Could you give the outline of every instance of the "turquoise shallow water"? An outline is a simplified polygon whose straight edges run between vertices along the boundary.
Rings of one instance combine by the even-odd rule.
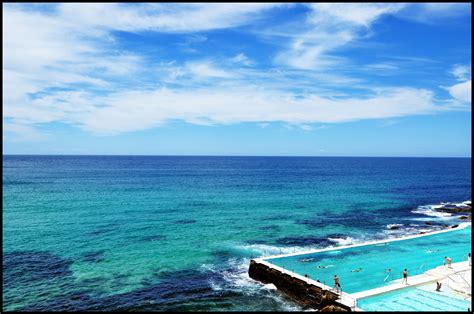
[[[337,274],[343,291],[349,293],[353,293],[376,288],[391,284],[393,280],[402,279],[403,269],[407,268],[409,276],[417,275],[429,269],[443,265],[445,255],[449,256],[454,262],[466,261],[472,245],[471,237],[472,233],[470,226],[463,229],[403,240],[353,247],[337,250],[332,250],[315,253],[267,259],[268,262],[292,271],[301,275],[307,274],[311,279],[318,279],[330,286],[334,285],[333,276]]]
[[[451,217],[440,218],[413,211],[419,206],[446,201],[462,201],[471,198],[471,158],[360,158],[228,157],[53,156],[3,156],[3,309],[8,310],[99,310],[104,309],[127,310],[273,310],[298,309],[297,305],[249,279],[246,273],[251,257],[310,248],[322,248],[352,239],[360,241],[394,237],[458,221]],[[387,224],[401,224],[398,230],[387,230]],[[425,225],[426,219],[433,221],[433,226]]]

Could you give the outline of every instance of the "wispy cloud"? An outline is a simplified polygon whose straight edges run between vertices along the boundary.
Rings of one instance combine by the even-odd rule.
[[[366,33],[373,22],[385,14],[396,12],[405,6],[401,4],[339,4],[319,3],[308,5],[311,10],[308,16],[305,25],[292,35],[293,39],[285,51],[277,55],[275,61],[279,63],[286,64],[293,67],[303,69],[316,69],[340,62],[340,58],[329,55],[329,53],[352,42],[352,41]]]
[[[281,5],[268,3],[213,4],[213,5],[193,3],[178,4],[166,3],[137,3],[125,4],[103,3],[70,3],[60,5],[58,9],[59,14],[62,18],[67,19],[72,23],[91,27],[127,31],[133,31],[148,30],[164,32],[193,32],[234,27],[246,24],[257,18],[265,11]]]
[[[398,18],[412,20],[420,23],[431,24],[441,23],[445,22],[447,18],[452,19],[457,17],[469,15],[471,11],[471,3],[412,3],[404,7],[397,15]]]
[[[253,66],[254,64],[254,62],[247,57],[244,53],[240,53],[234,57],[230,59],[230,61],[235,63],[244,65],[245,66]]]
[[[42,131],[41,133],[37,128],[32,127],[31,125],[19,123],[11,122],[5,122],[3,126],[3,137],[7,133],[14,133],[13,141],[18,142],[40,142],[48,140],[51,136],[46,132]]]
[[[432,93],[428,91],[405,88],[384,90],[369,98],[329,99],[314,95],[303,98],[295,98],[293,94],[277,91],[261,90],[253,87],[235,86],[230,89],[205,89],[178,91],[163,89],[152,91],[135,91],[119,93],[105,97],[94,98],[93,102],[105,104],[78,119],[77,123],[87,130],[99,133],[112,134],[130,131],[142,130],[160,125],[170,120],[182,120],[190,123],[203,122],[214,124],[225,124],[245,122],[256,122],[260,123],[279,122],[301,125],[318,122],[331,123],[350,121],[364,119],[374,119],[436,112],[438,108],[433,102]]]
[[[450,72],[458,81],[465,81],[471,78],[471,67],[466,65],[455,65]]]
[[[211,63],[209,62],[194,62],[186,64],[186,67],[192,75],[200,77],[223,78],[229,78],[234,76],[235,75],[231,73],[217,67]]]

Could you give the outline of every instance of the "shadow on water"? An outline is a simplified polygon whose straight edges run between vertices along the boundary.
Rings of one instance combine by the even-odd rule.
[[[95,251],[87,252],[82,254],[82,260],[86,262],[93,263],[97,263],[102,262],[105,258],[104,253],[106,252],[103,250],[99,250],[101,251]]]
[[[184,219],[180,220],[177,220],[173,223],[178,224],[192,224],[196,223],[196,220],[190,219]]]
[[[104,278],[90,279],[78,281],[73,277],[71,269],[72,261],[56,256],[47,252],[12,252],[4,254],[3,266],[4,278],[3,287],[7,294],[10,289],[15,292],[4,298],[3,310],[11,310],[12,306],[19,311],[115,311],[119,310],[128,311],[160,311],[233,310],[259,309],[264,308],[270,310],[282,310],[282,301],[275,298],[275,294],[264,289],[251,289],[250,292],[244,289],[226,288],[229,282],[223,277],[228,273],[236,270],[228,267],[218,270],[187,269],[180,271],[157,272],[153,277],[143,282],[143,287],[129,292],[112,295],[103,295],[96,289],[105,284],[109,284],[109,280]],[[90,262],[100,262],[104,252],[98,251],[85,253],[82,258]],[[41,293],[51,289],[52,279],[60,279],[61,291],[54,293]],[[229,258],[229,253],[221,252],[215,255],[220,259],[224,260]],[[118,285],[128,279],[123,275],[114,279]],[[28,301],[23,300],[24,296],[24,292],[30,293]],[[215,289],[216,282],[221,288]]]
[[[18,252],[9,252],[3,254],[3,282],[4,286],[9,286],[26,285],[54,278],[61,278],[71,276],[73,272],[69,269],[73,261],[62,259],[46,252],[20,251]]]

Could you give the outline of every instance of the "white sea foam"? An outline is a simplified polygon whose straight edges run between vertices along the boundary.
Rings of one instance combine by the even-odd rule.
[[[212,264],[205,264],[201,265],[201,271],[211,271],[221,276],[222,282],[219,284],[212,280],[209,281],[211,288],[216,291],[226,290],[229,291],[233,291],[247,295],[258,297],[267,297],[276,301],[280,304],[283,311],[300,311],[301,307],[295,303],[289,302],[282,298],[280,294],[274,292],[277,288],[272,284],[264,284],[250,278],[248,274],[248,267],[251,259],[246,258],[232,258],[228,260],[227,267],[220,269]],[[268,294],[264,292],[268,290]]]
[[[387,229],[391,230],[395,230],[397,229],[393,229],[391,228],[397,227],[401,227],[405,225],[401,224],[387,224],[386,227]]]
[[[422,205],[424,206],[419,206],[415,209],[410,212],[414,213],[421,214],[428,216],[441,218],[444,217],[451,217],[452,215],[451,213],[436,211],[436,209],[441,208],[444,206],[442,205]]]
[[[217,291],[219,291],[223,289],[221,285],[218,284],[214,281],[210,280],[209,282],[211,286],[212,290]]]
[[[265,284],[264,287],[265,289],[272,290],[277,290],[276,286],[275,285],[270,283],[271,284]]]
[[[245,258],[241,259],[230,259],[227,266],[223,269],[218,269],[215,265],[211,264],[201,264],[201,271],[207,271],[215,273],[219,275],[223,279],[222,282],[218,283],[211,279],[210,278],[209,283],[212,289],[218,291],[225,289],[228,290],[236,290],[245,294],[252,293],[258,290],[262,286],[257,282],[252,280],[248,275],[248,267],[250,260]]]
[[[336,243],[338,246],[342,246],[354,244],[356,242],[357,242],[354,238],[347,236],[348,237],[338,238],[328,238],[328,240],[329,240]]]
[[[387,240],[394,239],[410,235],[413,235],[418,233],[417,229],[411,228],[405,228],[407,229],[399,230],[385,230],[382,232],[377,234],[379,235],[378,240]]]
[[[267,256],[281,254],[286,254],[298,252],[303,252],[309,249],[313,249],[316,247],[309,247],[311,246],[304,247],[294,246],[290,247],[282,246],[283,247],[278,246],[274,246],[262,244],[252,244],[246,245],[237,246],[238,249],[246,251],[249,251],[255,255],[262,256]]]

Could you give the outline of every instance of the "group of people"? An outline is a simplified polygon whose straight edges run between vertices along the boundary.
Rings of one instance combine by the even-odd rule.
[[[339,278],[337,275],[334,275],[334,289],[338,292],[342,291]],[[452,268],[452,260],[449,256],[445,256],[443,264],[449,268]],[[408,285],[408,271],[406,267],[403,272],[403,277],[402,284]],[[437,281],[436,284],[436,291],[440,291],[442,286],[441,282]],[[469,253],[468,256],[468,260],[469,266],[472,266],[472,260],[471,253]],[[359,272],[363,269],[362,268],[358,268],[351,271],[352,272]],[[393,269],[389,268],[385,271],[390,273]]]
[[[338,292],[342,291],[339,278],[337,275],[334,275],[334,289],[337,293]],[[402,283],[407,284],[408,274],[408,270],[405,268],[403,272],[403,279]],[[361,267],[353,270],[350,271],[353,272],[358,272],[362,271],[362,269]],[[391,268],[389,268],[385,271],[387,272],[391,272],[392,271]]]

